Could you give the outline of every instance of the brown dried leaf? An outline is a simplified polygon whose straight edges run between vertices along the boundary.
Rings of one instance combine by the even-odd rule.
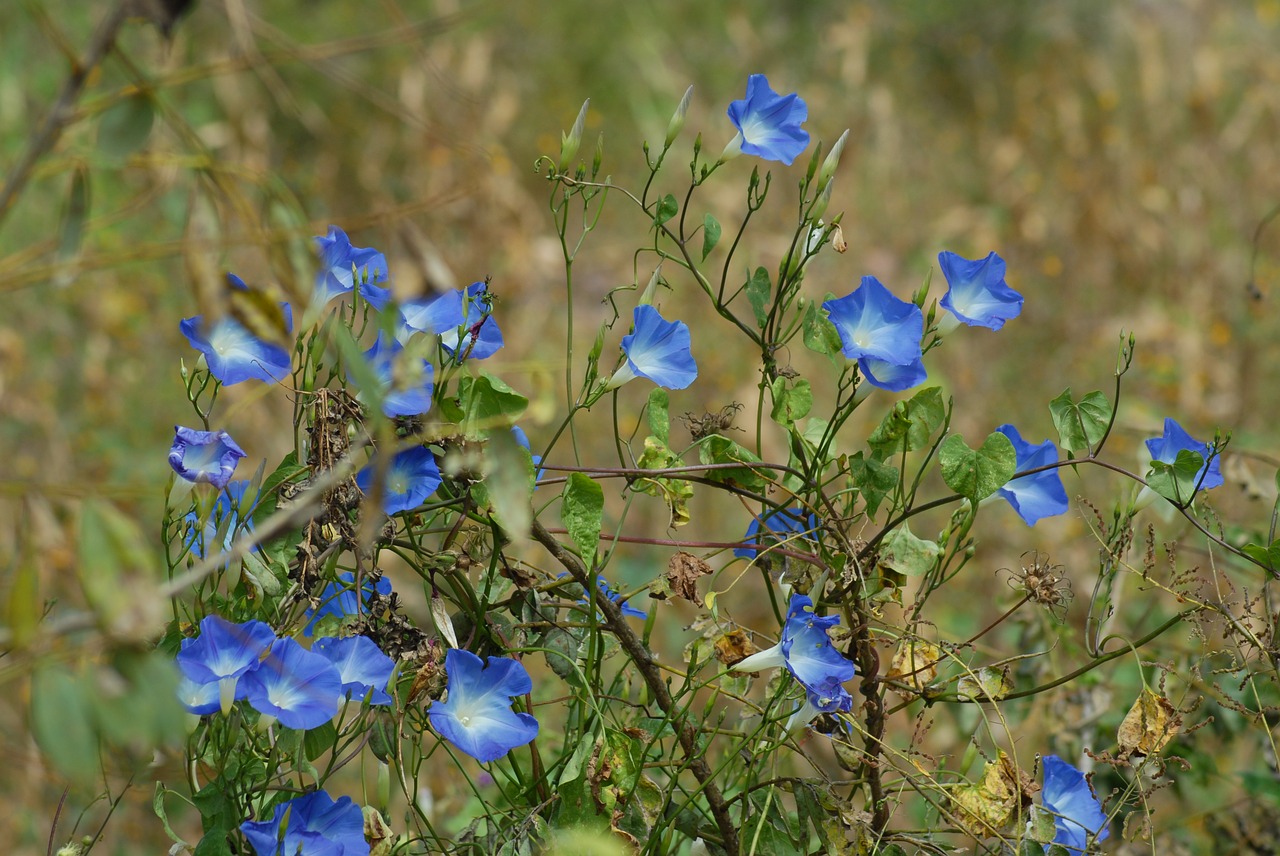
[[[1123,720],[1118,730],[1117,739],[1123,755],[1155,755],[1181,730],[1182,719],[1177,710],[1167,699],[1145,687]]]
[[[712,574],[712,568],[704,561],[686,552],[680,551],[671,556],[665,578],[672,594],[690,601],[699,607],[704,605],[695,583],[698,578]]]
[[[732,665],[746,658],[757,650],[744,631],[740,629],[733,629],[718,637],[714,643],[714,651],[716,659],[724,665]]]
[[[1009,828],[1023,816],[1023,809],[1028,808],[1039,788],[1025,770],[1017,769],[1003,750],[997,760],[986,764],[981,781],[958,788],[951,795],[952,808],[964,825],[977,837],[995,835]]]
[[[902,640],[893,657],[889,670],[886,675],[886,679],[897,679],[919,690],[937,678],[937,664],[942,656],[941,648],[922,639]]]

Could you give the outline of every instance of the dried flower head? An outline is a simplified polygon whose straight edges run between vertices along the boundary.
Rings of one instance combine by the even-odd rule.
[[[1010,575],[1007,581],[1010,587],[1025,594],[1028,600],[1045,607],[1061,622],[1071,601],[1073,594],[1070,582],[1063,574],[1063,566],[1051,563],[1048,556],[1035,551],[1028,551],[1022,555],[1023,562],[1018,570],[1001,569]]]

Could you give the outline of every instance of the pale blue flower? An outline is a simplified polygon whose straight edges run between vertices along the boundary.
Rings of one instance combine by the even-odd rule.
[[[981,326],[996,330],[1000,329],[1006,321],[1019,315],[1024,301],[1022,295],[1010,288],[1005,281],[1006,262],[994,252],[979,260],[967,260],[953,253],[945,251],[939,254],[939,262],[949,288],[940,302],[941,306],[952,313],[958,320],[970,326]]]
[[[234,699],[245,697],[245,688],[241,686],[243,677],[259,668],[261,657],[276,639],[273,629],[264,622],[253,620],[235,624],[215,614],[210,614],[201,620],[199,637],[185,641],[176,659],[183,674],[193,682],[201,685],[215,683],[219,685],[220,708],[225,712],[229,710]]]
[[[219,489],[225,487],[230,480],[239,462],[246,454],[225,431],[210,432],[175,426],[175,435],[169,454],[169,465],[183,479],[196,483],[208,483]]]
[[[343,687],[338,670],[330,660],[304,649],[293,638],[281,638],[274,642],[260,667],[246,674],[242,680],[245,697],[254,709],[267,716],[273,717],[286,727],[301,730],[311,729],[328,722],[336,715]]]
[[[352,246],[348,237],[342,229],[331,225],[326,236],[316,236],[315,241],[321,256],[321,263],[316,285],[317,298],[321,304],[329,302],[332,298],[354,292],[358,286],[361,296],[376,309],[381,310],[391,298],[390,289],[377,286],[377,282],[386,282],[388,277],[387,263],[384,254],[371,248],[358,248]]]
[[[192,346],[203,354],[211,375],[227,386],[254,379],[270,382],[281,382],[291,375],[291,356],[285,348],[259,339],[247,328],[229,314],[210,324],[206,324],[204,317],[198,315],[180,321],[180,330]],[[292,315],[288,303],[281,304],[287,333],[292,331]],[[228,273],[227,278],[232,287],[241,290],[249,289],[240,278]]]
[[[360,702],[368,696],[372,705],[390,705],[394,700],[385,690],[395,668],[395,662],[382,651],[374,641],[363,635],[357,635],[342,638],[326,637],[315,641],[311,650],[330,661],[338,671],[342,684],[341,689],[343,697]]]
[[[364,820],[361,808],[345,795],[335,802],[325,791],[321,789],[275,805],[271,819],[263,821],[246,820],[239,828],[258,856],[367,856],[371,849],[364,835]],[[287,814],[288,819],[282,831],[281,826]]]
[[[688,326],[682,321],[666,321],[652,305],[639,305],[633,311],[634,327],[632,333],[623,337],[621,346],[627,360],[615,373],[606,386],[612,390],[638,377],[643,377],[666,389],[685,389],[697,378],[697,365],[691,353],[691,338]]]
[[[493,301],[485,282],[476,282],[466,288],[461,294],[463,309],[463,319],[458,325],[440,332],[440,343],[459,363],[467,359],[482,360],[491,356],[504,345],[502,333],[492,315]]]
[[[799,506],[785,509],[773,509],[752,519],[743,538],[744,546],[733,550],[733,556],[750,559],[754,558],[770,546],[784,543],[798,536],[813,541],[817,527],[816,517],[811,513],[806,514]]]
[[[1012,479],[996,491],[998,495],[1003,496],[1029,526],[1033,526],[1041,519],[1065,513],[1069,507],[1069,501],[1059,473],[1055,468],[1037,473]],[[1005,435],[1012,442],[1016,455],[1016,473],[1058,462],[1057,448],[1050,439],[1036,445],[1026,442],[1012,424],[1000,425],[997,431]]]
[[[432,727],[458,749],[482,762],[494,761],[514,748],[527,744],[538,735],[539,725],[533,715],[512,711],[511,699],[531,693],[532,681],[522,664],[512,658],[488,657],[487,665],[477,655],[463,649],[451,649],[446,653],[447,693],[445,701],[435,701],[427,711]]]
[[[1189,434],[1172,418],[1165,418],[1163,436],[1146,440],[1146,446],[1153,460],[1172,465],[1176,460],[1178,452],[1185,450],[1199,454],[1205,461],[1198,472],[1196,478],[1200,490],[1206,490],[1221,486],[1224,482],[1220,469],[1220,458],[1216,455],[1209,462],[1210,450],[1208,444],[1198,441]]]
[[[422,505],[441,484],[441,476],[433,454],[426,447],[415,447],[397,453],[388,466],[383,487],[383,512],[389,515],[414,509]],[[357,474],[357,484],[367,496],[371,491],[376,463],[372,461]]]
[[[923,363],[923,356],[921,352],[911,362],[900,365],[872,358],[859,358],[858,365],[861,373],[868,383],[875,387],[896,392],[912,388],[924,382],[928,375]]]
[[[1100,841],[1108,838],[1107,818],[1098,800],[1093,794],[1083,773],[1054,754],[1043,757],[1044,781],[1042,796],[1044,807],[1055,814],[1056,835],[1052,843],[1066,848],[1073,853],[1083,853],[1090,839]]]
[[[396,338],[403,342],[416,331],[438,336],[449,332],[456,338],[458,328],[467,321],[462,290],[451,289],[444,292],[400,303],[401,329]]]
[[[807,105],[796,93],[782,96],[773,91],[764,75],[749,75],[745,99],[732,101],[726,113],[738,132],[721,157],[722,162],[740,152],[789,165],[808,146],[809,134],[800,127],[807,120]]]
[[[913,303],[900,300],[873,276],[864,276],[858,288],[846,297],[824,301],[823,306],[840,336],[844,357],[857,361],[863,377],[874,386],[893,391],[900,391],[916,385],[924,380],[925,374],[922,358],[923,312]]]
[[[434,368],[428,361],[420,358],[412,359],[399,358],[405,347],[394,339],[387,341],[380,332],[373,347],[363,354],[378,379],[383,394],[381,410],[388,417],[421,415],[430,409],[432,401]]]

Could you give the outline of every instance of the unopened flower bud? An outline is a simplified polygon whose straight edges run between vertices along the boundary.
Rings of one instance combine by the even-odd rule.
[[[665,146],[669,148],[683,127],[690,104],[694,87],[690,85],[684,94],[669,122],[665,138]]]
[[[589,98],[584,103],[571,129],[567,135],[562,133],[562,147],[558,167],[560,172],[565,172],[576,155],[579,149],[589,104]]]
[[[661,281],[660,276],[661,264],[660,262],[652,275],[638,302],[641,305],[654,305],[656,301],[657,290]]]
[[[602,130],[598,137],[593,159],[591,175],[593,179],[599,174],[602,164],[603,156],[604,134]]]
[[[815,221],[822,217],[830,203],[833,187],[833,183],[828,183],[818,199],[817,199],[809,213],[810,218]]]
[[[847,128],[834,145],[826,157],[818,174],[818,186],[826,190],[829,186],[840,161],[843,150],[850,132]]]

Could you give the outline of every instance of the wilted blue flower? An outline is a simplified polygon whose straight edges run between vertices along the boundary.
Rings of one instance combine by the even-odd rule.
[[[728,107],[727,113],[738,132],[722,154],[721,161],[727,160],[741,152],[790,165],[793,161],[808,145],[809,133],[800,127],[807,120],[807,105],[795,92],[782,97],[773,91],[764,75],[749,75],[745,100],[734,100]]]
[[[246,820],[239,828],[258,856],[297,856],[368,856],[371,848],[365,838],[363,812],[349,797],[343,796],[336,802],[323,790],[306,794],[275,806],[271,820],[257,821]],[[287,813],[288,819],[282,832],[281,826]]]
[[[970,261],[950,252],[945,251],[939,254],[939,262],[948,284],[948,290],[940,302],[943,308],[950,311],[955,318],[970,326],[981,326],[996,330],[1000,329],[1006,321],[1019,315],[1024,301],[1022,295],[1010,288],[1005,281],[1006,264],[1000,256],[993,252],[982,259]]]
[[[225,431],[210,432],[175,426],[175,436],[169,454],[169,464],[181,478],[196,483],[206,482],[220,489],[227,486],[239,462],[246,454]]]
[[[1091,837],[1100,842],[1108,837],[1107,818],[1100,803],[1091,791],[1084,774],[1072,765],[1055,755],[1043,757],[1044,781],[1042,797],[1045,808],[1054,813],[1056,832],[1053,844],[1060,845],[1073,852],[1084,852]]]
[[[440,485],[441,477],[433,454],[426,447],[415,447],[397,453],[388,466],[383,487],[383,512],[389,515],[419,507]],[[371,491],[376,463],[372,461],[357,474],[357,484],[367,496]]]
[[[339,572],[337,581],[327,583],[319,597],[319,608],[307,608],[304,616],[310,619],[302,632],[304,637],[312,636],[317,623],[327,616],[332,616],[340,620],[365,612],[372,601],[375,594],[387,597],[392,593],[391,581],[382,575],[375,583],[370,576],[364,576],[362,584],[362,596],[358,599],[355,590],[355,575],[351,572]]]
[[[460,362],[465,359],[483,360],[491,356],[504,345],[502,333],[492,315],[492,298],[485,282],[475,282],[462,292],[463,316],[461,323],[440,333],[440,344]]]
[[[184,643],[176,659],[183,674],[196,684],[218,683],[221,708],[225,712],[229,710],[234,699],[245,697],[245,688],[240,686],[242,677],[259,668],[260,658],[276,639],[274,631],[265,622],[253,620],[237,624],[211,613],[200,622],[200,635],[195,640]]]
[[[807,514],[799,507],[783,509],[774,509],[753,518],[747,529],[743,539],[745,546],[734,549],[733,554],[737,557],[752,559],[771,545],[790,540],[796,537],[803,537],[812,540],[817,527],[816,517],[811,513]],[[761,533],[762,523],[765,531]]]
[[[1165,418],[1163,436],[1146,440],[1146,446],[1153,460],[1169,464],[1175,463],[1179,451],[1187,450],[1201,455],[1206,461],[1197,473],[1197,481],[1201,490],[1206,490],[1221,486],[1224,482],[1220,469],[1220,459],[1215,455],[1212,461],[1208,460],[1210,453],[1209,445],[1197,440],[1190,435],[1172,418]]]
[[[311,651],[331,661],[338,671],[342,684],[342,696],[360,702],[368,695],[372,705],[389,705],[394,700],[385,690],[395,668],[395,662],[382,651],[374,641],[363,635],[356,635],[342,638],[327,637],[314,641]]]
[[[340,295],[352,293],[358,285],[360,295],[376,309],[381,310],[391,298],[391,290],[375,285],[388,279],[388,266],[384,255],[374,249],[353,247],[344,231],[331,225],[326,236],[316,236],[315,241],[321,256],[321,264],[317,279],[317,299],[323,304]]]
[[[528,743],[536,737],[539,729],[538,721],[531,714],[514,712],[511,708],[511,699],[531,692],[533,682],[522,664],[512,658],[488,657],[487,665],[472,652],[454,648],[446,653],[447,700],[433,702],[428,712],[432,727],[458,749],[482,762],[494,761],[514,748]]]
[[[627,360],[615,373],[606,386],[612,390],[638,377],[643,377],[666,389],[685,389],[697,378],[697,365],[691,353],[691,338],[688,326],[682,321],[666,321],[652,305],[639,305],[633,311],[634,327],[633,332],[623,337],[621,345]]]
[[[397,337],[402,342],[415,332],[422,332],[432,335],[440,335],[451,332],[456,337],[458,328],[465,323],[466,317],[462,290],[451,289],[444,292],[404,302],[400,306],[402,325]]]
[[[397,358],[404,350],[404,346],[394,339],[387,342],[380,332],[374,346],[363,354],[379,380],[383,394],[381,410],[388,417],[421,415],[431,408],[434,368],[427,360]]]
[[[220,527],[225,526],[222,549],[225,553],[231,550],[238,528],[248,533],[254,530],[252,515],[258,497],[245,509],[244,495],[250,483],[247,479],[229,482],[218,497],[203,530],[199,529],[199,515],[194,509],[184,517],[184,545],[189,547],[192,554],[198,558],[205,558],[209,547],[213,544]]]
[[[202,315],[181,320],[180,330],[192,346],[203,354],[211,375],[227,386],[254,379],[270,382],[281,382],[291,374],[291,356],[285,348],[259,339],[246,327],[229,314],[210,324],[206,324]],[[292,314],[288,303],[281,304],[287,333],[292,331]],[[239,277],[228,273],[228,280],[234,289],[249,290]]]
[[[1069,507],[1069,501],[1059,473],[1055,468],[1037,473],[1012,479],[997,491],[997,495],[1003,496],[1029,526],[1033,526],[1041,519],[1065,513]],[[1013,425],[1005,423],[996,429],[1012,442],[1016,455],[1016,471],[1020,472],[1058,462],[1058,451],[1052,441],[1047,440],[1037,446],[1025,441]]]
[[[291,637],[275,640],[259,668],[246,674],[242,680],[244,696],[255,709],[264,715],[273,717],[286,727],[301,730],[314,728],[327,722],[336,715],[343,688],[338,670],[329,659],[305,649]]]
[[[864,276],[858,288],[846,297],[824,301],[823,306],[841,338],[842,352],[847,359],[856,360],[863,375],[872,385],[893,391],[902,391],[924,380],[921,343],[923,332],[923,313],[914,303],[900,300],[873,276]]]
[[[840,623],[839,616],[818,617],[812,611],[812,600],[806,595],[792,595],[779,643],[771,648],[756,653],[733,665],[733,670],[753,672],[775,667],[785,667],[806,690],[806,701],[788,722],[788,730],[808,722],[820,712],[849,711],[852,706],[852,697],[842,685],[856,674],[855,665],[832,646],[828,634],[828,629]]]

